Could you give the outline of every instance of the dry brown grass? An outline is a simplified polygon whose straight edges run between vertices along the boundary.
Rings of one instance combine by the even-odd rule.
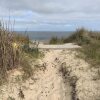
[[[8,31],[6,31],[8,30],[3,28],[5,27],[0,26],[0,79],[1,79],[7,78],[7,71],[16,67],[16,65],[17,67],[20,61],[20,55],[19,57],[20,53],[20,49],[19,46],[15,43],[14,42],[14,38],[13,40],[14,35],[12,31],[12,33]]]
[[[28,60],[26,61],[25,59],[24,52],[22,48],[22,47],[24,44],[28,44],[29,42],[29,38],[21,35],[17,35],[16,33],[12,32],[11,32],[6,28],[5,30],[4,26],[1,25],[0,28],[0,84],[4,83],[5,80],[7,80],[8,76],[7,74],[9,70],[11,70],[15,68],[21,67],[26,74],[28,74],[28,77],[31,73],[31,70],[28,69],[31,69],[31,65],[30,67],[29,64]],[[29,71],[28,72],[28,73],[25,72]]]

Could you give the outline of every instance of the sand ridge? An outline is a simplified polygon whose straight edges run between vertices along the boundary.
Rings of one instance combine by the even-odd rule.
[[[18,95],[20,86],[22,89],[23,93],[25,97],[24,100],[72,100],[72,88],[69,83],[70,82],[65,83],[61,73],[59,73],[59,69],[61,66],[61,64],[65,62],[67,70],[71,71],[70,76],[71,77],[75,76],[79,79],[78,80],[76,84],[76,93],[79,100],[99,100],[100,94],[100,80],[93,80],[97,75],[97,70],[93,69],[90,69],[90,65],[85,61],[81,59],[76,57],[77,53],[76,51],[72,50],[49,50],[45,52],[45,57],[41,60],[39,60],[40,64],[46,63],[46,70],[42,71],[42,70],[37,71],[34,75],[34,76],[27,80],[26,82],[22,83],[21,82],[17,83],[14,81],[9,81],[8,85],[5,85],[1,87],[0,100],[7,100],[8,96],[16,98],[14,99],[16,100],[20,100],[19,96]],[[17,70],[17,74],[20,75],[20,74]],[[33,80],[36,79],[36,81]],[[15,73],[14,74],[15,76]]]

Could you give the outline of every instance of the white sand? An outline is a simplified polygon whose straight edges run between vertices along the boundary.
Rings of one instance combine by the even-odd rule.
[[[83,60],[75,57],[76,53],[75,51],[71,50],[50,50],[46,52],[45,51],[45,56],[43,60],[39,60],[40,65],[41,64],[45,62],[46,62],[46,69],[44,73],[44,71],[40,71],[36,72],[34,76],[26,81],[27,82],[21,83],[19,80],[19,83],[14,80],[10,80],[12,79],[16,79],[14,77],[17,75],[21,75],[21,73],[17,70],[13,73],[12,74],[8,84],[1,87],[2,93],[0,93],[0,100],[8,100],[6,99],[9,95],[10,96],[15,98],[15,100],[20,100],[20,98],[18,96],[19,90],[18,92],[20,85],[22,88],[23,92],[25,96],[25,99],[23,100],[72,100],[71,97],[72,96],[71,93],[72,90],[70,85],[68,84],[70,83],[64,84],[63,79],[61,74],[59,74],[59,70],[61,63],[66,62],[66,68],[69,70],[71,70],[71,76],[76,76],[78,79],[76,86],[77,94],[79,100],[100,100],[100,80],[95,80],[94,82],[93,78],[97,77],[97,70],[95,69],[90,69],[90,67],[88,63],[87,63]],[[38,80],[35,82],[34,83],[33,77]],[[55,61],[55,58],[58,58],[58,61]]]
[[[72,43],[66,43],[68,44],[55,45],[51,45],[39,44],[38,48],[41,49],[66,49],[75,48],[79,48],[81,47]]]

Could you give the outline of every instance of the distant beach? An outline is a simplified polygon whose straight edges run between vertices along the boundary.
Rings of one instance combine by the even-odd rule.
[[[22,34],[28,35],[31,40],[35,40],[42,41],[42,42],[50,40],[52,37],[56,37],[57,36],[59,38],[63,37],[67,37],[73,33],[72,31],[62,31],[64,32],[57,31],[59,32],[55,31],[56,32],[52,31],[43,31],[45,32],[41,31],[30,31],[26,32],[22,31],[17,31],[17,33]]]

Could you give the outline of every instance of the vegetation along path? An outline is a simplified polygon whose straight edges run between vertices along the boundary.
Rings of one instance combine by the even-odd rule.
[[[72,50],[63,50],[59,49],[61,50],[46,50],[44,51],[45,55],[43,59],[39,59],[39,63],[36,65],[40,66],[44,66],[45,70],[40,67],[40,69],[35,71],[35,74],[30,78],[24,82],[20,82],[20,77],[19,77],[21,73],[17,70],[15,70],[12,74],[8,84],[1,87],[0,90],[0,100],[99,100],[100,94],[100,80],[98,79],[97,78],[98,74],[97,72],[99,71],[94,68],[90,68],[90,66],[87,62],[82,59],[76,57],[77,53],[76,51]],[[16,83],[15,78],[13,78],[16,74],[17,75],[16,79],[17,81]],[[15,98],[13,99],[7,99],[8,97],[11,98]],[[33,68],[35,63],[33,62]],[[10,80],[13,79],[15,80]],[[23,99],[20,98],[22,97]]]

